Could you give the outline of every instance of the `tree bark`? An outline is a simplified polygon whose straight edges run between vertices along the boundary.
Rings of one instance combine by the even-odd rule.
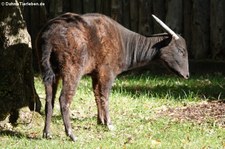
[[[32,56],[31,41],[30,36],[27,31],[26,25],[21,12],[20,7],[17,5],[15,6],[3,6],[0,10],[0,72],[0,120],[4,120],[8,114],[11,114],[10,118],[9,118],[12,123],[15,123],[18,117],[18,110],[25,106],[29,106],[31,110],[35,110],[40,112],[41,104],[37,94],[34,87],[34,81],[32,65]],[[10,2],[18,4],[18,0],[7,0],[2,2],[3,3]]]

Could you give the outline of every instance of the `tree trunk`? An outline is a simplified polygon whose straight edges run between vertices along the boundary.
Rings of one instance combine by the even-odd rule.
[[[32,55],[31,42],[30,35],[28,34],[25,22],[23,19],[21,11],[19,6],[3,6],[0,10],[0,39],[1,37],[0,46],[0,120],[4,120],[8,114],[12,114],[9,119],[11,123],[15,123],[18,117],[18,110],[25,106],[29,106],[31,110],[40,111],[41,105],[40,101],[34,87],[34,81],[32,65]],[[15,3],[19,4],[17,0],[6,0],[0,3],[3,4],[9,2]]]

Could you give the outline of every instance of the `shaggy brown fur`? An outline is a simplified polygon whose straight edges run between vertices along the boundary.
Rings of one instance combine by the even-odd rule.
[[[114,80],[117,75],[124,71],[145,65],[154,59],[162,59],[173,71],[187,79],[189,75],[188,64],[188,56],[184,39],[181,37],[177,40],[173,39],[171,35],[167,34],[153,36],[148,38],[133,32],[125,28],[113,20],[103,15],[97,14],[89,14],[81,15],[70,13],[66,13],[54,19],[50,20],[40,32],[37,38],[36,45],[41,57],[41,68],[46,91],[46,107],[45,105],[46,119],[43,137],[49,137],[49,129],[58,81],[61,77],[63,85],[60,97],[60,105],[66,132],[69,137],[75,142],[76,138],[72,132],[72,130],[69,118],[69,107],[76,90],[79,81],[83,75],[87,74],[92,77],[94,93],[98,111],[98,115],[97,120],[99,124],[107,125],[110,130],[112,126],[108,108],[109,105],[108,100],[111,87]]]

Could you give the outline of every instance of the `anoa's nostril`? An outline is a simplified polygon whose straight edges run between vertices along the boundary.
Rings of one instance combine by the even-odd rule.
[[[190,76],[188,73],[186,76],[186,78],[187,80]]]

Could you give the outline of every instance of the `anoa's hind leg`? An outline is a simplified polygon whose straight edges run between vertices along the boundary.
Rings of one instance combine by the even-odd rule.
[[[43,137],[46,138],[51,138],[50,132],[50,128],[51,118],[53,113],[54,103],[56,95],[58,85],[59,81],[59,77],[60,76],[56,75],[55,80],[51,83],[45,85],[46,96],[45,113],[45,126],[43,132]]]
[[[77,137],[73,134],[71,125],[70,121],[69,112],[69,108],[76,90],[78,83],[81,77],[78,73],[78,75],[74,75],[73,73],[68,73],[68,74],[64,76],[63,81],[63,85],[60,97],[60,106],[61,112],[63,119],[65,130],[66,134],[74,141],[78,140],[77,139]]]
[[[51,138],[50,131],[50,124],[53,111],[52,102],[52,84],[45,84],[46,97],[45,110],[45,124],[43,132],[43,137],[46,138]]]
[[[58,76],[60,75],[55,75],[55,79],[52,85],[52,109],[54,109],[54,104],[56,96],[58,86],[60,77]]]

